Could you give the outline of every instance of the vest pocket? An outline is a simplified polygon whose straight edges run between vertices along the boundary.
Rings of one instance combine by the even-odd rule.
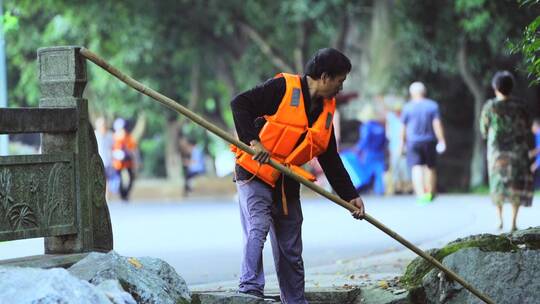
[[[278,157],[283,159],[287,157],[295,147],[298,140],[304,132],[304,128],[298,128],[287,126],[283,131],[272,152],[272,154]]]
[[[267,121],[259,134],[260,141],[269,152],[273,153],[273,149],[280,138],[283,131],[286,127],[285,125],[277,123],[271,121]]]
[[[288,163],[295,165],[302,165],[306,163],[326,150],[326,146],[322,142],[322,136],[319,131],[312,128],[309,128],[304,139],[287,157],[285,161]]]

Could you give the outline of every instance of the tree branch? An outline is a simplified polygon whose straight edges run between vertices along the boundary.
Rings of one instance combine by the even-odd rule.
[[[245,47],[243,41],[239,41],[233,37],[227,36],[227,38],[221,37],[216,35],[210,31],[204,30],[205,36],[211,43],[223,49],[223,48],[231,54],[235,59],[239,59],[244,53]]]
[[[239,23],[240,27],[249,38],[257,45],[264,55],[268,57],[274,66],[284,72],[294,72],[294,70],[284,59],[277,55],[268,42],[253,28],[245,23]]]

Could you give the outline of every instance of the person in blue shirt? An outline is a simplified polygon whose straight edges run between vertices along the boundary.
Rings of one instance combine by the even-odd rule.
[[[426,89],[423,83],[419,82],[415,82],[410,85],[409,90],[412,99],[404,106],[402,114],[402,122],[404,126],[402,133],[401,148],[403,154],[406,150],[407,158],[407,162],[412,171],[412,179],[415,192],[419,203],[427,203],[431,202],[436,190],[436,165],[437,153],[443,153],[446,148],[446,143],[440,116],[438,104],[433,100],[426,98]]]
[[[373,191],[375,194],[382,195],[385,193],[384,174],[386,170],[386,161],[385,157],[387,152],[388,145],[388,141],[386,136],[384,123],[377,117],[375,112],[372,107],[366,107],[361,116],[365,122],[359,128],[360,137],[355,147],[355,149],[362,167],[362,174],[366,182],[373,181]]]
[[[180,147],[183,158],[184,189],[183,194],[184,196],[188,196],[190,192],[193,192],[192,180],[194,177],[205,173],[205,156],[203,148],[199,145],[197,143],[194,139],[190,138],[182,137],[180,141]]]
[[[540,188],[540,172],[539,167],[540,169],[540,119],[536,118],[533,122],[532,127],[532,131],[534,135],[535,141],[535,148],[530,154],[533,159],[534,157],[534,161],[531,166],[531,171],[534,175],[534,188],[536,189]]]

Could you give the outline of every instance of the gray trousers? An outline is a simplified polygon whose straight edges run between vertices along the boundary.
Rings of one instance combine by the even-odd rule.
[[[303,304],[308,303],[305,298],[305,286],[303,261],[301,256],[302,251],[301,227],[303,219],[300,200],[288,200],[288,215],[284,216],[281,204],[273,203],[272,196],[274,189],[263,182],[255,179],[245,183],[237,182],[237,186],[244,240],[242,265],[239,286],[239,291],[243,292],[250,291],[257,291],[263,293],[265,281],[263,269],[262,253],[267,234],[270,232],[270,236],[275,266],[280,288],[281,302],[288,304]]]

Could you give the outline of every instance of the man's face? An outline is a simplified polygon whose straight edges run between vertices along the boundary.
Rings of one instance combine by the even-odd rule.
[[[347,74],[340,75],[336,75],[335,77],[328,76],[328,75],[323,73],[321,76],[322,85],[320,94],[325,98],[332,98],[336,96],[342,89],[343,85],[343,82],[346,80]]]

